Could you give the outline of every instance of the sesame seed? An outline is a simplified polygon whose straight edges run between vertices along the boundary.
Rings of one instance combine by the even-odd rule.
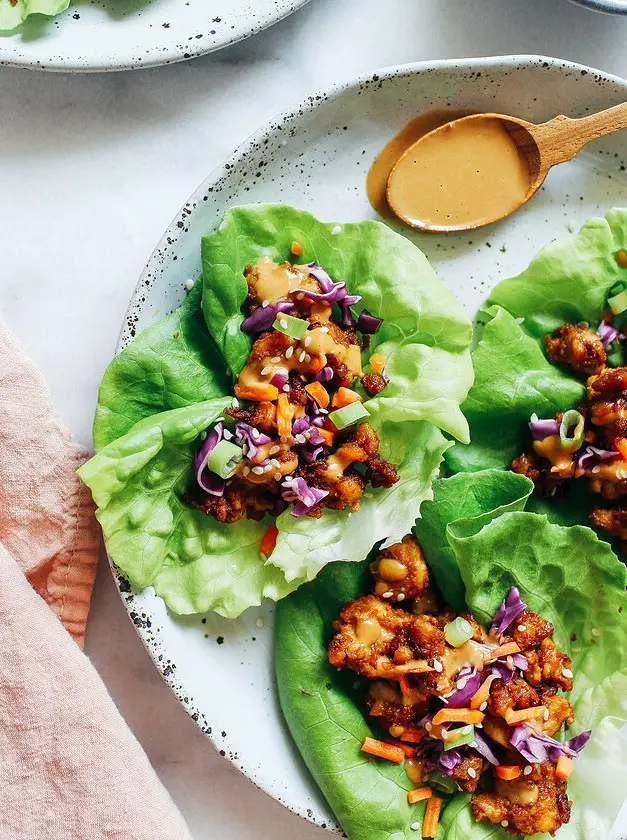
[[[566,668],[562,670],[562,675],[565,677],[569,679],[573,677],[573,673],[572,670]]]
[[[329,328],[326,326],[324,326],[320,328],[320,332],[323,333],[327,333],[329,332]]]
[[[328,414],[328,410],[323,408],[320,408],[319,406],[318,410],[319,414],[324,414],[324,415]]]
[[[256,466],[252,468],[252,472],[257,475],[260,475],[264,473],[264,468],[260,466]]]
[[[501,823],[501,826],[505,828],[508,827],[509,823],[508,820],[504,819]]]
[[[476,748],[477,744],[476,741],[473,740],[467,745],[472,748]]]
[[[286,384],[282,386],[282,391],[286,393],[289,393],[291,389],[289,384]]]
[[[256,440],[259,438],[259,432],[256,428],[252,428],[251,433],[251,435],[255,441]]]
[[[287,327],[287,322],[286,320],[282,318],[283,319],[279,319],[279,323],[282,328],[286,329]]]
[[[469,767],[467,772],[470,777],[471,778],[475,779],[477,775],[476,771],[473,767]]]
[[[440,735],[441,733],[441,739],[444,741],[448,739],[449,735],[449,734],[446,729],[442,729]]]
[[[275,364],[279,363],[280,361],[280,356],[274,356],[276,357],[272,357],[270,361]]]
[[[276,445],[275,445],[270,448],[269,453],[271,456],[279,452],[280,452],[280,446]]]
[[[265,308],[269,305],[270,302],[269,299],[265,299],[262,303],[262,307]]]
[[[549,718],[549,710],[550,709],[546,708],[543,713],[543,717],[544,721],[547,721]]]
[[[232,406],[235,407],[239,407],[239,401],[234,397],[232,401]]]
[[[487,701],[485,701],[479,705],[479,710],[484,712],[487,707]]]
[[[524,768],[523,773],[525,775],[530,775],[532,772],[532,767],[529,765]]]
[[[524,624],[520,624],[517,626],[517,630],[520,632],[524,632],[526,629],[526,625]]]
[[[187,291],[191,291],[193,288],[194,284],[194,280],[190,278],[191,279],[186,280],[185,287]]]
[[[206,431],[202,431],[204,432],[201,432],[200,437],[201,441],[202,441],[206,440],[207,436],[207,432]]]
[[[467,679],[459,679],[456,684],[456,688],[459,690],[463,690],[465,687],[467,683]]]
[[[425,728],[427,732],[430,732],[432,729],[432,725],[429,721],[425,724]]]
[[[596,637],[600,637],[601,635],[601,631],[596,628],[592,628],[591,631],[591,635]]]
[[[263,627],[265,622],[263,618],[260,617],[256,619],[256,626],[259,628]]]
[[[422,824],[419,822],[414,822],[410,824],[410,829],[414,831],[418,831],[422,828]]]
[[[246,476],[250,473],[250,469],[248,466],[244,466],[242,471],[244,476]]]
[[[274,476],[274,478],[276,481],[280,481],[282,477],[282,475],[280,472],[276,472]]]
[[[340,225],[336,225],[331,231],[331,235],[335,235],[341,232],[342,229]]]
[[[309,344],[310,346],[312,340],[312,336],[310,335],[306,335],[303,343],[305,347],[309,347]]]
[[[306,353],[303,349],[299,355],[298,358],[298,360],[301,364],[304,360],[306,355]]]
[[[403,601],[405,598],[405,593],[402,592],[397,595],[397,600],[399,601]]]
[[[389,591],[383,593],[382,597],[388,599],[386,598],[391,598],[393,594],[393,592]]]
[[[307,363],[311,362],[311,358],[310,354],[306,353],[305,356],[305,362]]]
[[[265,376],[272,371],[272,368],[269,366],[265,366],[261,371],[261,376]]]
[[[304,435],[302,434],[298,434],[296,435],[295,436],[295,441],[300,444],[302,444],[306,443],[306,439]]]
[[[442,662],[438,659],[434,659],[433,667],[434,667],[437,672],[442,672],[443,668]]]
[[[510,655],[506,657],[506,662],[507,666],[510,670],[514,670],[514,666],[512,656]]]
[[[228,429],[224,429],[223,434],[224,439],[229,440],[233,439],[233,435]]]
[[[286,358],[289,359],[293,355],[294,351],[294,347],[293,346],[289,346],[285,354]]]
[[[280,463],[277,459],[273,458],[270,460],[270,464],[276,468],[278,469],[280,467]]]
[[[302,301],[304,298],[304,294],[302,293],[298,293],[296,296],[297,300]]]
[[[593,467],[592,468],[591,472],[594,474],[595,474],[599,473],[601,468],[599,467],[601,466],[597,465]]]

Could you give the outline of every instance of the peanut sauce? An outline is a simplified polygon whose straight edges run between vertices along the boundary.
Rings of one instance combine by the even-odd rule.
[[[531,177],[526,161],[501,119],[487,115],[476,119],[453,121],[419,140],[397,162],[388,179],[387,190],[388,203],[396,215],[408,224],[432,231],[480,226],[510,213],[523,203],[530,187]]]
[[[537,454],[550,461],[553,466],[553,472],[563,476],[568,476],[573,472],[574,468],[572,453],[564,449],[559,435],[550,435],[541,440],[533,441],[533,448]]]

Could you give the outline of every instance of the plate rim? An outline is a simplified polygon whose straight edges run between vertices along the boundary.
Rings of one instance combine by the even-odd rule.
[[[136,300],[146,290],[146,281],[154,280],[163,261],[163,251],[175,249],[179,239],[186,232],[178,223],[189,218],[189,208],[202,203],[202,198],[208,188],[222,179],[236,161],[252,149],[276,126],[287,120],[294,114],[314,110],[334,100],[348,91],[373,79],[388,79],[405,75],[412,75],[429,70],[455,67],[461,70],[479,70],[501,66],[517,70],[546,63],[558,69],[590,73],[596,79],[614,84],[627,90],[627,79],[586,65],[559,58],[534,54],[507,55],[430,60],[392,65],[345,80],[316,91],[273,116],[251,134],[220,164],[215,167],[181,206],[149,257],[132,292],[115,348],[115,357],[130,343],[126,335],[128,321],[134,310]],[[310,813],[278,796],[269,785],[257,780],[249,771],[231,758],[229,754],[221,753],[245,778],[292,813],[309,823],[324,828],[331,833],[344,835],[340,826],[328,824],[321,826]],[[160,650],[153,637],[143,626],[133,625],[158,671],[190,717],[199,710],[194,706],[193,698],[183,699],[175,688],[174,679],[164,672],[167,668],[157,659]],[[121,590],[121,581],[126,582],[124,575],[113,565],[107,552],[107,558],[119,594],[129,618],[133,599],[127,600]],[[199,721],[194,721],[219,753],[222,749],[212,733],[204,731]]]
[[[182,63],[230,47],[271,27],[295,13],[307,4],[310,0],[289,0],[289,4],[285,9],[270,11],[263,22],[251,29],[243,27],[232,36],[218,43],[212,42],[211,35],[204,35],[198,39],[193,47],[185,48],[180,44],[157,51],[154,47],[145,59],[134,61],[129,57],[117,60],[114,55],[97,64],[90,64],[60,57],[44,63],[39,59],[29,59],[17,49],[12,55],[5,51],[0,37],[0,66],[13,67],[36,71],[43,71],[52,73],[61,72],[76,74],[121,72]],[[11,37],[11,29],[4,33],[7,37]],[[184,34],[179,37],[182,42],[188,35]],[[141,51],[141,45],[134,48]],[[52,22],[55,16],[49,16]]]

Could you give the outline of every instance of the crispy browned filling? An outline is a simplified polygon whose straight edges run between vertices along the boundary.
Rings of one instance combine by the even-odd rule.
[[[378,435],[367,421],[339,432],[326,415],[334,409],[333,403],[322,409],[306,388],[324,366],[333,373],[332,380],[322,383],[331,400],[340,388],[350,388],[356,380],[360,381],[367,395],[373,397],[386,387],[387,379],[380,373],[362,371],[361,353],[370,337],[331,321],[332,307],[324,303],[315,303],[297,293],[296,288],[321,292],[319,281],[305,267],[286,263],[279,265],[263,256],[254,266],[247,266],[245,275],[249,291],[247,305],[250,315],[269,301],[291,300],[295,307],[294,315],[309,322],[308,330],[300,341],[274,329],[265,330],[254,341],[247,363],[239,376],[234,389],[241,405],[226,410],[225,414],[252,427],[272,439],[254,458],[244,457],[221,497],[209,495],[196,486],[184,496],[186,502],[221,522],[232,523],[244,517],[260,520],[268,513],[278,515],[285,507],[281,486],[285,479],[304,478],[310,488],[326,491],[327,495],[306,513],[312,517],[321,517],[324,508],[357,510],[367,485],[377,488],[393,486],[399,478],[395,465],[380,457]],[[303,436],[281,433],[279,417],[281,399],[285,400],[293,422],[307,414],[325,418],[323,430],[330,433],[325,441],[317,446],[316,458],[310,463],[303,453]],[[272,392],[271,380],[276,372],[284,372],[288,377],[286,385]]]
[[[519,615],[505,634],[496,640],[467,613],[461,614],[473,628],[473,638],[459,649],[448,645],[443,627],[457,616],[453,610],[441,606],[429,585],[429,574],[420,545],[410,536],[382,551],[371,566],[375,594],[364,595],[344,605],[334,625],[335,633],[328,647],[329,662],[336,668],[348,668],[371,682],[365,701],[369,713],[392,738],[414,743],[421,737],[442,738],[442,727],[421,723],[428,712],[442,706],[441,697],[456,688],[460,671],[467,665],[478,667],[496,645],[515,642],[529,662],[529,670],[518,673],[508,682],[492,676],[482,724],[484,732],[492,739],[502,764],[520,766],[521,776],[508,782],[493,776],[492,766],[469,745],[458,747],[462,759],[451,775],[458,787],[471,793],[474,818],[504,825],[513,834],[553,833],[570,818],[570,804],[566,792],[566,782],[556,777],[553,763],[527,764],[510,743],[512,728],[505,718],[515,711],[542,706],[544,712],[532,725],[553,737],[563,725],[574,721],[571,703],[557,691],[572,689],[571,659],[559,651],[552,639],[553,625],[528,609]],[[412,782],[418,786],[429,778],[419,757],[410,758],[405,766]],[[480,779],[484,780],[483,791],[476,792]]]
[[[573,479],[586,478],[589,492],[616,504],[612,506],[594,506],[590,517],[593,525],[627,541],[627,507],[619,501],[627,496],[627,461],[623,453],[627,453],[627,367],[606,367],[607,355],[600,337],[589,329],[586,322],[575,325],[565,323],[544,339],[548,360],[571,369],[576,376],[586,378],[586,397],[576,406],[585,419],[584,446],[589,445],[617,453],[613,459],[599,463],[592,462],[587,468],[579,469],[576,462],[582,451],[568,452],[550,442],[529,440],[526,450],[510,462],[510,469],[531,479],[538,491],[547,496],[564,493],[567,482]],[[557,413],[554,419],[561,423],[562,413]]]

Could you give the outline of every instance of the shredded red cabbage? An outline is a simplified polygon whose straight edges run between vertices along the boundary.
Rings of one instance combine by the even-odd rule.
[[[316,461],[324,451],[323,446],[316,446],[313,448],[307,446],[299,447],[299,453],[307,463],[312,463]]]
[[[368,310],[363,309],[358,316],[357,325],[357,329],[363,334],[375,334],[381,326],[383,319],[372,315]]]
[[[619,451],[601,449],[590,445],[586,446],[577,459],[577,468],[582,469],[589,469],[594,463],[611,460],[615,457],[619,455]]]
[[[453,749],[445,751],[442,741],[427,736],[416,746],[416,754],[420,759],[426,772],[439,771],[450,777],[454,770],[461,762],[461,755],[458,749]]]
[[[253,459],[259,454],[259,446],[266,444],[271,443],[271,438],[245,422],[240,421],[236,423],[235,432],[235,436],[236,442],[242,446],[244,454],[248,458]]]
[[[591,737],[591,730],[587,730],[569,740],[564,743],[568,748],[578,754],[585,746]]]
[[[519,589],[513,585],[508,594],[499,606],[492,622],[492,630],[498,635],[503,634],[519,614],[525,610],[528,605],[521,600]]]
[[[290,301],[280,301],[266,306],[258,306],[253,313],[243,320],[240,326],[241,331],[251,333],[264,331],[271,328],[278,314],[293,309],[295,305]]]
[[[528,660],[523,654],[514,654],[513,655],[497,660],[491,664],[491,673],[501,678],[505,683],[509,683],[517,670],[524,671],[528,670]],[[510,668],[507,660],[511,659],[512,667]]]
[[[314,375],[314,380],[322,382],[328,382],[333,378],[334,374],[332,368],[328,366],[325,366],[319,371]]]
[[[495,766],[499,766],[500,762],[497,757],[487,736],[477,729],[475,729],[475,745],[473,748],[483,757],[489,762]]]
[[[306,513],[319,502],[328,495],[328,491],[309,487],[304,478],[300,477],[286,479],[282,485],[282,498],[286,501],[294,501],[296,503],[290,513],[296,517],[300,516]]]
[[[474,669],[462,677],[462,670],[457,676],[456,682],[462,680],[466,680],[465,686],[460,689],[457,688],[446,697],[447,702],[450,707],[457,708],[462,708],[467,707],[471,698],[476,692],[480,686],[481,682],[481,673]]]
[[[310,428],[311,424],[310,418],[306,415],[295,419],[292,426],[292,434],[301,434],[305,432]]]
[[[619,335],[618,330],[605,320],[602,320],[597,330],[597,332],[603,344],[604,348],[607,348]]]
[[[205,468],[208,456],[222,438],[224,431],[224,425],[221,420],[212,429],[208,431],[206,436],[194,458],[194,469],[197,483],[203,490],[211,495],[222,496],[226,485],[226,480],[218,476],[214,473]]]
[[[538,419],[537,415],[533,414],[528,424],[533,440],[542,440],[546,437],[559,434],[559,424],[556,420],[550,419]]]
[[[543,732],[529,726],[522,725],[514,728],[513,734],[511,735],[510,742],[525,759],[534,763],[540,763],[549,759],[555,763],[561,755],[574,759],[586,744],[590,737],[591,731],[584,732],[569,741],[562,743]]]
[[[284,385],[286,385],[288,381],[288,376],[284,374],[279,373],[275,373],[270,380],[270,384],[278,388],[278,389],[282,389]]]

